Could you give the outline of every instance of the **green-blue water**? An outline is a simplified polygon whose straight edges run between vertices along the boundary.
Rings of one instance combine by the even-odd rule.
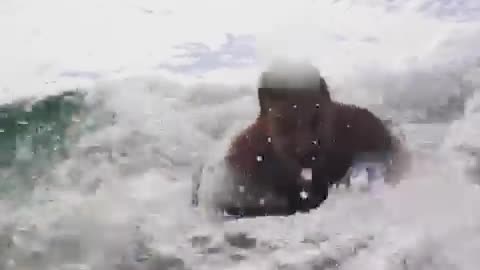
[[[89,108],[85,102],[85,93],[78,90],[73,91],[67,91],[57,95],[46,97],[37,101],[24,100],[2,105],[0,107],[0,197],[10,193],[12,189],[21,190],[34,186],[35,180],[45,175],[53,163],[68,156],[69,148],[78,138],[71,130],[75,125],[79,125],[83,116],[88,112]]]

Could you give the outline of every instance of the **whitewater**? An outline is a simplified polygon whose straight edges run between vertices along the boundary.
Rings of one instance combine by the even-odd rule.
[[[383,0],[291,1],[115,1],[5,0],[0,3],[0,175],[0,270],[39,270],[282,269],[468,269],[477,270],[480,264],[480,126],[480,5],[477,1]],[[255,88],[259,73],[276,57],[308,60],[317,66],[331,88],[333,99],[366,107],[384,119],[393,119],[405,133],[407,145],[414,155],[414,166],[396,188],[377,184],[370,191],[333,189],[326,203],[309,213],[290,216],[234,220],[213,219],[191,205],[191,175],[202,162],[214,162],[222,157],[232,136],[254,120],[258,112]]]

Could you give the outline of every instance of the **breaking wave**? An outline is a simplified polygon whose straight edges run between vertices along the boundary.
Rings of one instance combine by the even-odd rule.
[[[461,247],[473,252],[480,244],[480,240],[475,237],[480,221],[478,212],[479,192],[467,179],[468,173],[459,166],[452,165],[448,160],[454,150],[442,155],[437,149],[458,149],[444,142],[465,134],[464,140],[457,144],[474,152],[476,128],[472,123],[478,110],[478,93],[472,90],[460,108],[454,107],[457,120],[451,124],[449,115],[440,120],[404,121],[402,126],[406,132],[410,146],[418,156],[417,167],[405,182],[395,189],[380,187],[370,192],[336,190],[322,207],[310,213],[287,218],[272,217],[225,222],[206,220],[190,206],[190,176],[197,165],[215,155],[221,156],[232,134],[255,118],[257,111],[255,88],[215,85],[186,86],[158,77],[144,76],[101,81],[92,89],[70,91],[36,100],[14,102],[1,106],[2,116],[2,152],[2,213],[0,241],[0,264],[7,269],[98,269],[193,269],[223,269],[241,265],[248,267],[261,260],[263,269],[316,267],[325,268],[336,266],[348,269],[359,267],[380,267],[384,269],[425,269],[430,266],[439,269],[470,269],[467,265],[477,265],[476,256],[453,252]],[[471,134],[457,125],[473,130]]]
[[[270,43],[284,45],[286,53],[294,51],[294,43],[310,45],[305,50],[313,53],[312,60],[325,74],[335,99],[368,107],[381,117],[394,119],[404,131],[415,161],[414,167],[396,188],[379,185],[368,191],[336,189],[322,206],[312,212],[288,217],[266,217],[233,221],[209,219],[190,207],[191,175],[200,163],[220,158],[232,136],[255,118],[258,112],[256,89],[238,84],[226,85],[230,78],[222,78],[223,84],[208,83],[187,85],[181,80],[167,79],[157,74],[109,78],[86,72],[96,79],[94,86],[78,89],[62,88],[55,96],[27,88],[24,93],[35,93],[37,98],[17,100],[13,94],[1,88],[0,124],[0,269],[46,269],[50,270],[245,269],[478,269],[480,242],[480,191],[479,187],[480,165],[479,116],[480,109],[478,50],[478,24],[452,26],[402,13],[397,16],[361,8],[355,21],[365,21],[367,31],[380,24],[377,15],[387,23],[369,37],[348,26],[342,18],[335,22],[353,37],[333,35],[329,16],[321,17],[328,22],[326,29],[307,27],[309,20],[318,17],[317,9],[300,8],[294,10],[299,17],[310,15],[292,30],[288,43],[273,38]],[[24,85],[28,88],[67,64],[59,61],[63,65],[32,65],[32,74],[40,70],[38,81],[26,80],[13,66],[6,69],[19,89]],[[100,7],[93,1],[79,14],[80,2],[60,18],[76,15],[72,37],[81,31],[83,15],[97,8],[92,25],[105,19],[104,11],[111,9],[109,4]],[[128,13],[150,26],[156,10],[139,10],[120,8],[115,22],[122,22]],[[45,29],[57,29],[40,40],[48,55],[55,55],[56,48],[46,41],[56,35],[70,34],[71,29],[57,28],[54,20],[45,20]],[[444,27],[453,29],[424,51],[420,36]],[[108,53],[112,43],[103,43],[98,54],[117,59],[132,43],[124,42],[122,49]],[[403,35],[419,21],[414,49],[398,49],[411,42]],[[7,52],[5,56],[20,67],[31,61],[43,61],[43,55],[32,60],[29,53],[19,60]],[[86,48],[73,58],[81,67],[90,66]],[[353,14],[340,5],[331,10],[344,18]],[[50,8],[40,4],[23,15],[27,17]],[[13,49],[19,42],[30,48],[21,35],[10,44]],[[461,1],[449,1],[448,10],[455,10]],[[397,30],[402,33],[381,40],[382,36]],[[149,44],[144,51],[154,50],[161,42]],[[124,40],[123,28],[112,41]],[[391,56],[400,50],[413,57]],[[281,22],[290,10],[279,12]],[[265,21],[263,12],[256,12],[255,16]],[[131,34],[138,32],[137,26],[128,28]],[[393,10],[401,1],[390,1]],[[249,22],[249,29],[256,29],[256,22]],[[264,51],[278,52],[266,45]],[[71,45],[89,35],[72,40]],[[138,39],[151,34],[146,30]],[[23,17],[15,21],[22,27]],[[352,1],[337,1],[346,6]],[[13,18],[13,10],[4,20]]]

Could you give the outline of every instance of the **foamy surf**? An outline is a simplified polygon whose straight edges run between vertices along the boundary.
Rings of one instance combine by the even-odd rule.
[[[211,6],[198,3],[131,1],[101,2],[91,1],[38,3],[3,1],[0,5],[0,28],[5,35],[0,53],[0,89],[1,111],[15,116],[0,119],[0,143],[2,156],[0,206],[0,269],[19,269],[131,270],[154,269],[463,269],[479,269],[480,190],[473,180],[479,175],[469,161],[477,152],[478,54],[478,23],[475,19],[476,1],[455,2],[409,1],[401,2],[365,1],[307,2],[232,2],[214,1]],[[255,118],[257,111],[255,81],[262,64],[225,66],[231,58],[240,57],[242,63],[250,63],[250,52],[236,46],[226,33],[254,35],[259,62],[267,62],[276,55],[311,59],[331,83],[333,95],[340,100],[367,106],[383,117],[398,121],[415,156],[414,168],[400,184],[364,192],[360,190],[334,189],[326,202],[313,212],[288,217],[269,217],[228,221],[208,218],[190,207],[190,178],[198,163],[220,159],[233,135]],[[58,115],[30,114],[28,107],[14,103],[20,98],[33,96],[45,102],[47,94],[58,94],[77,87],[88,89],[82,113],[67,121],[58,121]],[[18,116],[39,117],[35,119],[19,119],[18,132],[10,136]],[[181,48],[193,48],[193,52],[180,50],[180,58],[172,57],[179,52],[171,47],[180,43]],[[66,123],[65,132],[48,128],[53,123]],[[59,133],[63,147],[55,149]],[[159,66],[168,66],[171,70],[158,70]],[[196,81],[218,83],[196,85]]]

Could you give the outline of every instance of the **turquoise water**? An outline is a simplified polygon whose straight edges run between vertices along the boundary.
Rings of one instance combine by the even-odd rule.
[[[64,91],[60,94],[46,97],[39,100],[22,100],[0,106],[0,187],[0,194],[3,198],[7,197],[16,196],[32,189],[38,179],[48,179],[49,168],[56,162],[68,158],[69,152],[83,131],[94,128],[94,126],[86,120],[92,108],[85,101],[86,93],[80,90]]]

